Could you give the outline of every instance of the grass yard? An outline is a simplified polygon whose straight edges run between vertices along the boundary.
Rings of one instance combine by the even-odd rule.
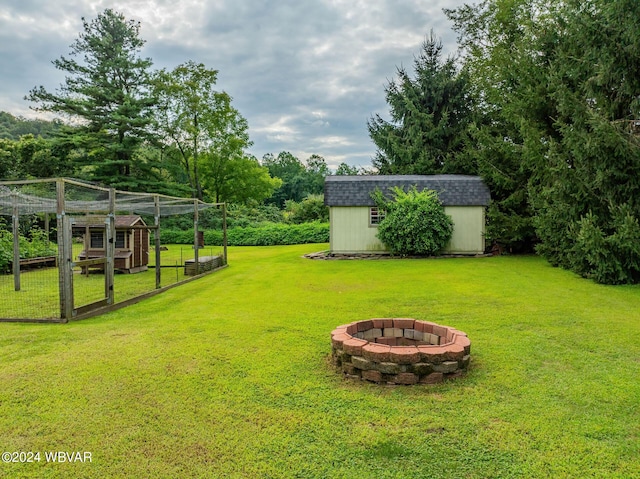
[[[350,261],[313,261],[300,257],[327,245],[307,245],[283,247],[229,248],[229,268],[108,315],[63,325],[0,324],[0,436],[3,451],[41,452],[40,463],[0,463],[0,477],[23,478],[116,477],[194,478],[640,478],[640,287],[605,287],[552,267],[538,257],[504,257],[467,259]],[[344,380],[329,367],[330,333],[338,324],[375,317],[408,317],[430,320],[465,331],[473,343],[470,371],[464,378],[434,386],[388,387]],[[91,463],[46,463],[47,451],[91,452]]]

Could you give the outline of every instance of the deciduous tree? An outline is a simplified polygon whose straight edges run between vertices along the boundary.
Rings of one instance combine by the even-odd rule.
[[[253,162],[246,162],[245,149],[251,145],[248,133],[248,123],[232,105],[232,99],[225,91],[216,91],[217,70],[208,69],[204,64],[190,61],[180,65],[171,71],[161,70],[156,77],[156,94],[159,99],[158,118],[159,129],[165,137],[167,143],[177,151],[194,196],[200,199],[204,198],[205,186],[217,201],[223,196],[228,196],[233,187],[223,184],[230,178],[234,164],[245,174],[251,171],[261,176],[262,172],[253,167]]]

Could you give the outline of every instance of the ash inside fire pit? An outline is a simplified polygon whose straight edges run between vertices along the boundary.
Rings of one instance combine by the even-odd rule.
[[[403,384],[408,385],[420,383],[428,384],[441,382],[445,379],[460,376],[468,367],[470,360],[470,342],[466,334],[451,327],[443,326],[430,322],[404,318],[382,318],[360,321],[338,327],[331,333],[332,345],[332,361],[346,377],[365,380],[383,384]]]

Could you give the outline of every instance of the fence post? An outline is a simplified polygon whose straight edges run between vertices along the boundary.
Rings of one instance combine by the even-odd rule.
[[[226,265],[228,264],[227,249],[228,244],[227,229],[227,216],[226,203],[222,203],[223,223],[223,264]]]
[[[13,205],[12,212],[12,222],[13,244],[13,265],[14,287],[14,291],[20,291],[21,287],[20,278],[20,261],[19,238],[19,216],[17,194],[15,191],[12,195],[12,201]]]
[[[154,223],[155,229],[154,233],[155,251],[155,261],[156,269],[155,273],[156,285],[156,289],[159,289],[161,286],[161,269],[160,238],[160,210],[159,195],[155,194],[154,197]]]
[[[199,268],[199,258],[198,223],[199,219],[198,210],[198,201],[196,198],[194,201],[194,251],[195,271],[195,275],[198,275],[200,273]]]
[[[70,220],[65,213],[65,186],[64,179],[56,179],[56,202],[58,257],[59,285],[60,307],[60,314],[62,322],[68,322],[73,314],[73,283],[71,232],[71,225]]]
[[[115,225],[115,210],[116,192],[114,188],[109,188],[109,212],[105,221],[105,251],[106,255],[105,274],[105,297],[107,300],[107,304],[114,304],[115,300],[114,282],[115,260],[115,238],[116,234]]]

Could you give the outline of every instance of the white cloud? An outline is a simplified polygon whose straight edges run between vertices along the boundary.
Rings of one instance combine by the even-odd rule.
[[[106,8],[112,8],[141,23],[141,37],[147,42],[142,56],[151,56],[156,68],[172,68],[189,60],[204,63],[207,67],[219,70],[218,86],[233,97],[236,108],[247,118],[254,143],[251,153],[260,158],[265,154],[288,150],[304,159],[315,152],[331,162],[368,165],[375,150],[368,137],[366,122],[375,113],[385,114],[384,86],[399,65],[410,66],[423,40],[431,28],[441,37],[447,51],[455,50],[455,38],[442,11],[442,7],[454,8],[464,0],[345,0],[256,2],[248,0],[99,0],[9,0],[0,13],[0,110],[23,114],[29,105],[22,98],[34,86],[41,84],[54,91],[65,77],[50,64],[52,60],[69,53],[69,46],[82,30],[81,16],[90,20]]]

